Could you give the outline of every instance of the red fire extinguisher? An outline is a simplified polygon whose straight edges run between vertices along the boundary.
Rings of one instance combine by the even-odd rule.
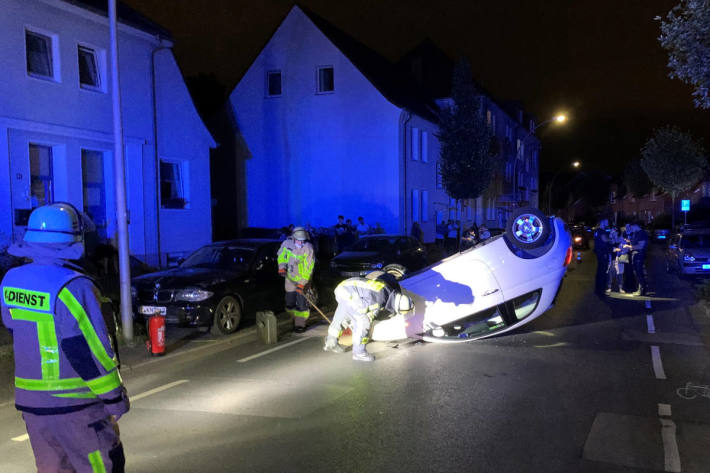
[[[150,317],[148,323],[149,340],[146,343],[149,352],[154,356],[165,355],[165,316],[157,314]]]

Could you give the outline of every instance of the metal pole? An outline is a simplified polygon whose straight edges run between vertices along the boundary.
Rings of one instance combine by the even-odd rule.
[[[120,86],[118,64],[116,0],[108,0],[110,35],[111,77],[114,147],[114,171],[119,263],[120,297],[121,322],[124,339],[128,345],[133,345],[133,321],[131,301],[128,232],[128,221],[127,217],[124,160],[124,149],[121,107]]]

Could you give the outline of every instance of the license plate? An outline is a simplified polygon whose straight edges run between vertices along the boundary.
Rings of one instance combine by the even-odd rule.
[[[345,277],[358,277],[362,274],[359,272],[341,272],[341,275]]]
[[[710,269],[710,264],[703,264],[702,267],[702,269]]]
[[[139,313],[143,314],[144,315],[166,315],[166,307],[160,306],[140,306],[139,309]]]

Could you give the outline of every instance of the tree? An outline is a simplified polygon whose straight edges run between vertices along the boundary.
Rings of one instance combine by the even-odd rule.
[[[623,182],[627,192],[631,193],[634,197],[641,197],[651,192],[653,186],[647,175],[641,166],[639,158],[628,163],[625,169],[624,174]]]
[[[671,68],[670,77],[679,79],[695,88],[693,93],[695,106],[706,109],[710,108],[710,0],[680,0],[680,3],[669,12],[665,20],[659,17],[655,18],[661,22],[661,34],[659,40],[663,48],[667,50],[669,54],[668,66]]]
[[[491,153],[491,132],[486,121],[482,107],[480,94],[477,93],[473,82],[469,63],[464,59],[459,59],[455,65],[452,81],[452,105],[441,109],[439,116],[439,131],[437,137],[440,143],[440,170],[443,186],[449,196],[458,201],[477,198],[483,194],[490,185],[498,163],[498,156]]]
[[[668,126],[655,130],[653,135],[646,143],[641,151],[643,158],[639,163],[653,184],[672,196],[672,227],[675,228],[675,200],[678,194],[688,190],[702,178],[707,161],[702,143],[696,140],[689,134],[682,131],[675,127]]]

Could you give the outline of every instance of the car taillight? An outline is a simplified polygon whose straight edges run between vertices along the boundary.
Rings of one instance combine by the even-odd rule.
[[[582,238],[578,236],[574,238],[575,242],[581,242],[582,240]]]
[[[573,256],[573,250],[571,246],[569,246],[567,251],[564,262],[564,266],[566,266],[570,264]]]

